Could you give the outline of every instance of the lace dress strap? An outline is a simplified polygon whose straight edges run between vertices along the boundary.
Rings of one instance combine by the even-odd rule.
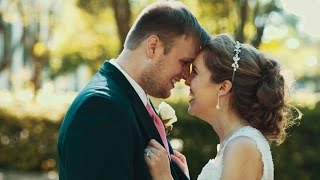
[[[245,136],[250,138],[254,140],[259,151],[260,151],[263,164],[263,173],[262,180],[273,180],[274,178],[274,169],[273,164],[272,157],[269,144],[265,138],[261,133],[261,132],[254,128],[249,126],[245,126],[235,132],[234,133],[233,135],[228,138],[222,147],[218,148],[219,149],[215,159],[211,159],[203,168],[199,176],[198,175],[198,180],[220,180],[221,178],[223,166],[223,158],[224,150],[227,144],[233,139],[240,136]]]
[[[261,154],[263,165],[263,175],[262,180],[273,180],[274,178],[274,169],[272,157],[269,143],[260,131],[250,126],[245,126],[234,133],[226,142],[224,146],[220,149],[219,153],[220,153],[222,158],[223,158],[224,150],[227,144],[232,140],[237,137],[244,136],[249,138],[255,141],[257,147]]]

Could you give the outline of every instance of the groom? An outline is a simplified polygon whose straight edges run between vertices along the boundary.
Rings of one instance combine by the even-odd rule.
[[[128,180],[146,180],[151,179],[144,158],[144,151],[150,139],[154,139],[166,147],[169,153],[173,153],[172,149],[164,134],[159,129],[154,118],[154,109],[147,110],[146,106],[151,107],[152,105],[147,95],[160,98],[166,98],[170,96],[170,91],[179,80],[187,78],[189,74],[189,68],[201,46],[209,37],[205,31],[199,24],[194,16],[182,5],[175,2],[159,2],[150,5],[141,12],[127,36],[123,50],[116,60],[106,61],[88,84],[74,100],[67,113],[60,129],[58,141],[58,156],[59,180]],[[176,179],[188,179],[175,163],[170,162],[172,177]]]

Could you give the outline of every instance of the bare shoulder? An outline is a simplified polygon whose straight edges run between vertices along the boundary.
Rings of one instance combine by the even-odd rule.
[[[256,143],[252,138],[245,136],[240,136],[231,140],[226,146],[224,151],[223,160],[223,172],[222,177],[226,179],[258,179],[262,177],[263,171],[263,165],[261,157],[261,153],[257,147]]]

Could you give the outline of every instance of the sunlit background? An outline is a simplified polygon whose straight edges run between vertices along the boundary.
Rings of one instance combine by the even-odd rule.
[[[60,124],[67,109],[76,95],[84,86],[105,60],[116,58],[122,48],[122,44],[131,25],[142,8],[154,1],[148,0],[0,0],[0,179],[35,179],[57,179],[57,168],[55,144]],[[280,147],[274,147],[275,179],[320,179],[320,174],[315,168],[320,165],[319,149],[320,115],[320,26],[318,19],[320,15],[320,0],[189,0],[182,0],[190,9],[204,27],[213,35],[220,33],[229,33],[239,41],[249,43],[263,51],[267,55],[280,61],[283,66],[283,72],[292,88],[292,100],[304,114],[299,126],[295,126],[290,133],[289,140]],[[215,155],[216,136],[206,124],[186,113],[188,94],[188,88],[181,81],[172,92],[172,96],[167,101],[176,108],[179,120],[170,137],[174,147],[186,154],[189,159],[191,178],[195,180],[203,165]]]

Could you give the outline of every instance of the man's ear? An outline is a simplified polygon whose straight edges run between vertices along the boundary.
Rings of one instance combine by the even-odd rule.
[[[229,93],[231,91],[232,87],[232,82],[228,80],[223,81],[221,84],[220,82],[219,94],[221,95],[225,95]]]
[[[148,58],[153,59],[155,56],[161,44],[161,43],[158,36],[154,35],[152,35],[147,38],[147,41],[146,50],[147,56]]]

